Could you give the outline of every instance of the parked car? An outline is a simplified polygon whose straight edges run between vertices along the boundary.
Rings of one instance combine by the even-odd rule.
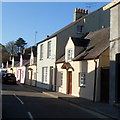
[[[2,82],[5,84],[16,84],[16,78],[14,74],[10,73],[4,73],[2,76]]]
[[[6,73],[6,69],[0,69],[0,75],[4,75],[2,74]]]

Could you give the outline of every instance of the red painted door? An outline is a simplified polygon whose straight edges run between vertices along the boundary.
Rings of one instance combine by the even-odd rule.
[[[72,71],[68,71],[68,78],[67,83],[68,81],[67,86],[67,92],[68,94],[72,94]]]

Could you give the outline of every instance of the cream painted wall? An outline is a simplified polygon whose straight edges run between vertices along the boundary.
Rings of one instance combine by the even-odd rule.
[[[6,68],[8,74],[9,73],[14,73],[15,75],[16,67],[10,67],[8,68]],[[11,68],[14,70],[12,72]]]
[[[81,97],[91,100],[93,99],[93,92],[94,82],[95,68],[95,64],[94,60],[89,60],[85,61],[81,61],[82,63],[81,62],[82,72],[85,72],[85,87],[81,87],[80,90],[80,97]]]
[[[32,86],[35,86],[36,78],[37,77],[36,74],[36,65],[32,65],[27,68],[27,69],[31,68],[32,70]],[[28,70],[28,71],[29,76],[27,77],[29,77],[27,81],[26,79],[26,84],[30,85],[31,75],[31,70]]]
[[[110,65],[109,53],[110,51],[109,50],[111,49],[107,48],[101,55],[99,58],[100,60],[99,67],[109,67]]]
[[[74,70],[73,72],[70,68],[69,71],[72,71],[72,95],[77,96],[79,96],[79,88],[80,90],[79,83],[79,79],[78,81],[79,77],[79,69],[80,71],[79,65],[80,67],[79,62],[73,62],[69,63],[73,66],[74,66]],[[59,63],[61,64],[57,64],[57,71],[58,69],[57,74],[57,79],[59,84],[61,79],[60,73],[63,72],[63,84],[61,87],[60,84],[57,85],[58,89],[58,91],[66,94],[67,92],[67,70],[65,69],[61,69],[61,68],[63,64],[64,63]]]
[[[71,61],[70,63],[71,65],[74,69],[74,71],[70,70],[68,71],[72,71],[72,95],[75,96],[85,98],[91,100],[93,100],[93,96],[94,84],[95,66],[95,64],[94,60],[88,60],[86,61]],[[57,64],[57,79],[59,83],[60,81],[60,72],[63,72],[63,86],[59,86],[59,84],[58,84],[57,88],[58,86],[58,91],[66,94],[67,78],[67,70],[63,69],[61,69],[61,67],[63,64],[64,63],[61,63]],[[85,74],[85,85],[84,87],[80,86],[80,81],[79,74],[80,72],[84,72]],[[97,94],[98,93],[101,91],[99,89],[95,90],[97,91],[96,96],[98,99]],[[99,65],[99,59],[97,59],[97,64],[98,62],[97,68]],[[99,75],[98,73],[97,76],[98,74],[97,78],[100,78],[98,77]],[[98,80],[97,82],[99,82]]]
[[[93,100],[94,84],[95,68],[95,64],[94,60],[90,60],[78,61],[68,61],[67,58],[67,50],[71,48],[73,49],[73,54],[75,51],[75,47],[71,39],[71,37],[69,37],[69,39],[66,45],[65,50],[65,61],[70,63],[74,70],[70,69],[68,70],[71,71],[72,71],[72,95],[85,98],[91,100]],[[63,64],[64,63],[59,63],[61,64],[57,64],[57,79],[58,83],[59,83],[61,78],[60,77],[60,72],[63,72],[63,81],[64,81],[62,86],[59,86],[59,84],[58,84],[57,88],[58,87],[58,91],[66,94],[67,92],[66,93],[67,79],[67,70],[63,69],[61,69],[61,68]],[[80,73],[83,72],[85,73],[85,86],[80,86]],[[99,66],[98,59],[97,61],[97,62]],[[97,90],[98,92],[100,91],[98,90]],[[74,55],[73,56],[74,58]]]
[[[79,84],[79,78],[80,66],[80,62],[79,61],[75,62],[71,61],[73,62],[70,62],[71,65],[74,69],[74,71],[73,71],[70,69],[72,72],[72,95],[77,96],[79,96],[80,87]]]
[[[57,88],[59,92],[66,94],[67,93],[66,89],[67,90],[66,86],[67,82],[67,71],[65,69],[61,69],[61,66],[64,64],[62,63],[58,64],[57,65]],[[61,72],[63,72],[63,85],[61,87]]]

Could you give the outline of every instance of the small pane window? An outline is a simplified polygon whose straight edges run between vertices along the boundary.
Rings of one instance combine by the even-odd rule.
[[[63,72],[60,73],[61,81],[60,83],[62,87],[63,83]]]
[[[80,73],[79,77],[80,75],[80,86],[85,86],[85,73],[81,72],[83,73]]]
[[[79,25],[77,27],[77,33],[83,33],[83,26]]]
[[[73,54],[73,50],[71,49],[69,49],[68,52],[68,60],[71,60],[73,57],[72,58]]]
[[[49,41],[48,44],[48,49],[47,54],[47,58],[50,58],[51,56],[51,41]]]
[[[40,47],[40,58],[42,61],[43,57],[43,43]]]
[[[43,67],[42,70],[42,79],[43,83],[46,83],[47,81],[48,72],[48,68],[47,67]]]

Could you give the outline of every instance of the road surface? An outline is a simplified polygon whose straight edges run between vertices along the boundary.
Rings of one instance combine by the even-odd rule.
[[[54,98],[43,93],[42,92],[38,92],[29,88],[27,88],[23,85],[24,86],[16,85],[3,85],[2,88],[2,118],[6,120],[6,119],[10,118],[11,119],[19,119],[21,118],[27,120],[33,120],[41,118],[83,118],[81,119],[86,118],[90,119],[90,118],[94,119],[101,118],[107,118],[107,117],[92,111],[82,108],[78,106],[62,100],[60,99]]]

